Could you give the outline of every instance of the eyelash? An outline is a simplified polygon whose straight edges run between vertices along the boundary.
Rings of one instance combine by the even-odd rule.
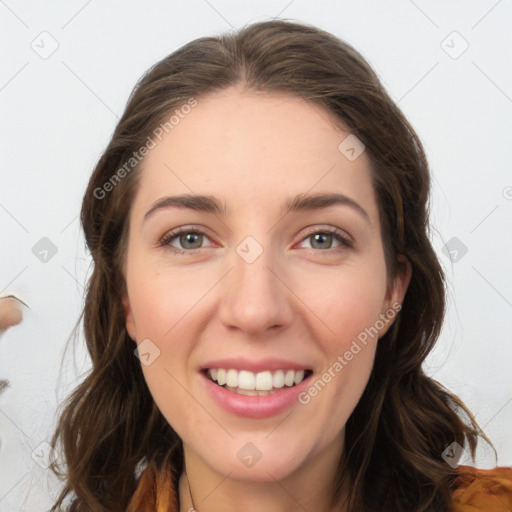
[[[325,234],[332,235],[336,241],[340,242],[341,246],[324,250],[312,248],[308,250],[318,253],[323,253],[327,255],[332,254],[332,252],[340,252],[347,249],[353,248],[354,244],[353,240],[343,234],[340,230],[330,227],[332,228],[318,229],[319,228],[312,229],[299,241],[302,242],[315,234]],[[175,249],[176,252],[180,251],[180,254],[194,254],[204,249],[205,248],[189,249],[181,249],[172,247],[171,242],[181,235],[188,234],[199,234],[209,238],[207,234],[202,229],[191,226],[186,228],[179,228],[163,236],[159,242],[159,246],[169,248],[170,250]]]

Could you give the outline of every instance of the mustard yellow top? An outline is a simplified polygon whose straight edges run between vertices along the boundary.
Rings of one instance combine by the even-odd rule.
[[[512,512],[512,467],[498,467],[491,469],[480,469],[470,466],[460,465],[457,469],[459,475],[453,483],[452,490],[454,512]],[[178,512],[178,497],[169,472],[160,473],[149,467],[142,474],[136,491],[128,507],[127,512]]]
[[[459,475],[453,484],[453,503],[455,512],[512,512],[512,467],[498,467],[491,469],[480,469],[469,466],[462,465],[457,468]]]

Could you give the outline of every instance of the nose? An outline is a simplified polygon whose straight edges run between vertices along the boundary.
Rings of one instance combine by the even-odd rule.
[[[291,302],[293,295],[286,283],[285,272],[277,270],[276,258],[273,258],[270,250],[264,250],[253,262],[242,253],[233,250],[232,269],[223,281],[219,310],[220,318],[224,326],[231,330],[238,329],[251,337],[264,336],[269,331],[277,331],[289,326],[292,320],[293,310]],[[255,246],[251,246],[250,251],[255,250]]]

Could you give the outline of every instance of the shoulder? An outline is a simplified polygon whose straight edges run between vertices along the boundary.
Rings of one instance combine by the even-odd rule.
[[[454,508],[454,512],[508,512],[512,510],[512,467],[498,467],[490,469],[481,469],[470,466],[461,465],[457,469],[458,475],[453,483],[452,494]]]

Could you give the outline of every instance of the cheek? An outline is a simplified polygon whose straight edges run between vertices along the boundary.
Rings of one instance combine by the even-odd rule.
[[[359,400],[365,388],[372,369],[381,324],[379,320],[385,294],[385,280],[379,272],[364,271],[354,268],[348,268],[339,272],[334,278],[332,273],[326,278],[317,276],[309,282],[315,286],[304,287],[299,294],[310,311],[316,314],[308,314],[308,325],[311,334],[324,356],[322,370],[304,398],[305,403],[311,398],[312,411],[317,407],[324,410],[320,417],[335,417],[339,420],[331,424],[328,428],[336,429],[346,421]]]
[[[128,293],[130,300],[130,305],[136,327],[137,339],[140,354],[149,353],[149,357],[145,359],[141,355],[141,366],[144,377],[155,402],[166,418],[172,425],[176,421],[189,425],[197,421],[198,415],[186,390],[188,384],[186,380],[187,365],[192,347],[187,341],[192,337],[192,321],[195,305],[206,290],[191,287],[190,273],[184,272],[166,272],[161,269],[154,270],[148,262],[138,262],[134,257],[127,269]],[[173,410],[179,411],[179,421],[169,413],[169,402],[172,396]]]
[[[178,325],[182,330],[188,312],[192,309],[204,292],[197,286],[193,286],[188,272],[175,272],[171,273],[158,270],[144,270],[148,265],[138,265],[134,262],[132,273],[128,272],[128,292],[130,299],[130,304],[137,330],[137,342],[146,338],[154,339],[157,344],[162,340],[172,338],[172,332]]]
[[[380,273],[347,267],[336,274],[332,273],[308,279],[309,286],[303,286],[299,294],[304,303],[316,316],[311,316],[317,338],[324,346],[325,351],[329,353],[333,350],[337,352],[346,350],[346,345],[376,324],[383,307],[386,282]]]

